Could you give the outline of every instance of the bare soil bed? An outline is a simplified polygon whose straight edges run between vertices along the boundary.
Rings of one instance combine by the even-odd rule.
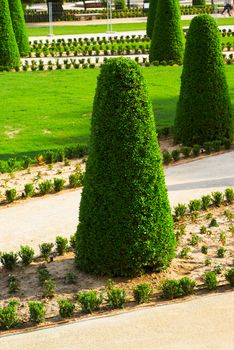
[[[208,271],[219,270],[217,276],[220,285],[225,285],[225,271],[234,266],[234,204],[229,205],[223,205],[218,208],[212,208],[208,211],[199,212],[197,218],[192,218],[190,214],[183,220],[178,221],[175,225],[175,232],[178,239],[177,254],[170,267],[166,270],[160,273],[150,272],[139,277],[129,278],[113,278],[116,286],[124,288],[127,292],[129,302],[133,301],[133,287],[140,283],[148,282],[153,286],[154,296],[150,302],[155,302],[155,298],[159,292],[160,283],[167,278],[174,278],[178,279],[182,277],[187,276],[196,280],[198,288],[204,288],[203,274]],[[60,321],[58,306],[57,301],[62,298],[66,298],[75,301],[75,294],[81,291],[94,289],[105,294],[105,286],[109,277],[99,277],[81,272],[74,266],[74,252],[68,252],[63,256],[56,256],[53,262],[49,263],[45,263],[42,258],[37,258],[30,266],[26,267],[19,265],[12,273],[20,281],[20,288],[17,293],[10,295],[7,281],[10,273],[1,267],[0,272],[0,306],[6,305],[9,300],[13,298],[19,301],[18,315],[29,326],[29,315],[27,303],[30,300],[42,300],[46,306],[46,313],[47,321],[54,322]],[[56,295],[52,298],[45,298],[41,287],[38,280],[37,269],[41,264],[45,264],[49,271],[56,286]],[[74,273],[77,279],[76,284],[65,284],[65,275],[69,272]],[[218,257],[217,251],[222,245],[226,250],[223,258]],[[219,227],[209,227],[212,218],[216,219]],[[181,251],[185,248],[190,248],[185,257],[181,258]],[[80,317],[81,311],[77,303],[75,316]],[[206,246],[208,250],[206,255],[201,252],[201,246]],[[196,236],[197,244],[192,245],[192,239]]]

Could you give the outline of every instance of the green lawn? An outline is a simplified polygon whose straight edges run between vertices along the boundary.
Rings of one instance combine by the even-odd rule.
[[[87,34],[104,33],[108,30],[106,25],[88,25],[86,26],[60,26],[54,27],[54,35],[83,34]],[[127,31],[146,30],[146,23],[124,23],[122,24],[113,24],[113,31],[120,32]],[[44,27],[40,28],[28,28],[28,36],[39,36],[48,35],[49,31],[49,27]],[[221,18],[217,19],[218,25],[234,25],[234,18],[233,17],[229,18]],[[190,22],[189,20],[182,20],[182,26],[189,26]]]
[[[95,91],[96,81],[99,69],[88,69],[86,70],[75,70],[40,72],[0,73],[0,156],[8,156],[14,154],[38,152],[45,149],[52,149],[62,145],[69,145],[77,143],[88,143],[90,128],[90,119],[92,111],[92,104]],[[182,67],[150,67],[143,69],[153,107],[158,128],[172,126],[178,97],[181,71]],[[227,77],[234,110],[234,66],[226,66]]]

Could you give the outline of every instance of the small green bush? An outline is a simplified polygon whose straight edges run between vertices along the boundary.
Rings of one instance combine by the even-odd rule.
[[[208,142],[204,142],[204,146],[206,154],[210,154],[212,151],[213,147],[212,146],[212,142],[210,141],[206,141]]]
[[[45,321],[45,307],[43,303],[39,301],[29,301],[28,304],[30,316],[30,319],[32,322],[41,323]]]
[[[26,184],[24,187],[25,198],[26,197],[32,197],[34,194],[35,193],[34,188],[32,184]]]
[[[53,279],[48,279],[46,280],[45,280],[43,284],[43,288],[44,296],[50,298],[54,297],[56,292],[56,284],[51,280]]]
[[[54,186],[52,182],[50,180],[47,180],[43,181],[43,182],[39,184],[39,189],[41,194],[44,195],[49,193],[53,190]]]
[[[160,286],[160,290],[162,291],[163,295],[164,298],[168,299],[172,299],[177,298],[183,295],[183,293],[180,284],[178,280],[170,279],[166,279],[168,280],[163,281],[161,285]]]
[[[229,282],[232,287],[234,287],[234,268],[230,268],[225,274],[225,277],[228,282]]]
[[[222,203],[223,199],[223,195],[222,192],[216,191],[217,192],[212,192],[212,203],[217,207],[219,207]]]
[[[124,308],[127,301],[126,295],[126,291],[124,289],[116,287],[112,287],[108,289],[107,290],[107,302],[108,306],[112,309],[117,309]]]
[[[12,188],[7,190],[6,191],[5,193],[7,201],[10,203],[14,202],[16,199],[17,194],[16,189]]]
[[[102,304],[103,298],[103,294],[101,293],[98,295],[96,291],[89,291],[85,292],[81,292],[77,294],[77,300],[79,303],[81,307],[83,312],[90,313],[99,309],[101,304]]]
[[[222,272],[222,265],[220,264],[216,264],[213,269],[213,273],[214,272],[217,274],[221,274]]]
[[[180,203],[175,207],[174,208],[175,218],[177,219],[181,219],[185,217],[187,208],[188,207],[184,204],[180,204]]]
[[[191,200],[188,205],[188,206],[190,213],[197,211],[199,211],[201,209],[202,205],[201,200],[197,199],[193,199],[195,200]]]
[[[170,162],[171,164],[172,158],[172,156],[169,151],[165,150],[164,150],[162,154],[163,158],[163,164],[168,165]]]
[[[225,191],[225,196],[228,203],[232,203],[234,200],[234,190],[231,188],[226,188]]]
[[[15,327],[18,323],[19,322],[17,314],[17,309],[18,303],[16,300],[13,300],[9,301],[8,305],[4,307],[0,307],[0,329],[9,329]]]
[[[204,244],[201,248],[201,252],[204,254],[207,254],[208,252],[208,247],[205,245]]]
[[[172,157],[175,162],[179,160],[180,158],[180,150],[176,149],[171,152]]]
[[[43,266],[39,266],[37,270],[38,277],[40,285],[42,285],[43,287],[43,285],[46,279],[47,280],[51,278],[51,275],[49,271],[46,267],[47,266],[41,265]]]
[[[150,298],[152,295],[152,288],[150,284],[148,283],[141,283],[143,284],[139,284],[133,289],[134,298],[138,304],[144,303],[148,302]]]
[[[74,251],[76,247],[76,234],[74,234],[70,236],[70,241],[69,239],[70,246]]]
[[[70,187],[75,188],[79,187],[83,185],[83,180],[84,176],[82,172],[82,174],[76,173],[74,173],[69,176],[69,183]]]
[[[9,288],[8,290],[9,294],[13,294],[19,291],[20,287],[19,289],[19,280],[13,275],[9,275],[8,280],[8,288]]]
[[[185,158],[189,158],[192,150],[192,147],[184,146],[186,147],[182,147],[181,150],[181,152]]]
[[[217,252],[217,256],[220,258],[224,258],[224,257],[226,250],[225,248],[221,246],[222,247],[218,247]]]
[[[191,238],[191,245],[194,246],[198,246],[198,244],[200,241],[200,239],[198,235],[194,234],[193,234]]]
[[[208,272],[207,271],[204,275],[204,280],[205,284],[209,290],[212,290],[217,288],[218,283],[216,273],[212,271]]]
[[[56,239],[56,250],[59,255],[63,255],[68,249],[68,239],[64,237],[60,236],[57,236]]]
[[[61,178],[55,178],[54,181],[54,188],[55,192],[58,192],[64,189],[65,180]]]
[[[218,227],[219,226],[216,219],[214,218],[212,218],[210,222],[209,227]]]
[[[196,286],[196,282],[192,279],[188,277],[184,277],[179,280],[180,287],[182,291],[182,296],[190,295],[193,294],[195,286]]]
[[[198,157],[200,153],[201,146],[197,144],[196,144],[194,145],[193,145],[192,149],[192,153],[193,157]]]
[[[202,210],[205,210],[206,211],[210,205],[211,201],[211,196],[209,195],[205,195],[201,197],[202,204],[201,206]]]
[[[182,249],[179,255],[180,258],[187,259],[188,257],[188,253],[190,252],[190,248],[189,247],[186,247],[182,248]]]
[[[21,246],[20,249],[19,253],[18,253],[21,259],[22,259],[22,263],[26,266],[30,264],[33,260],[35,253],[33,249],[31,247],[27,246]]]
[[[18,254],[13,252],[1,252],[0,255],[0,260],[3,266],[8,270],[13,270],[16,266],[18,259]]]
[[[61,299],[58,301],[59,309],[59,313],[62,318],[68,318],[72,317],[74,312],[75,306],[76,305],[72,302],[66,299]]]
[[[54,244],[52,243],[41,243],[43,244],[39,245],[40,252],[43,258],[46,260],[49,258],[52,252],[52,250],[54,246]]]

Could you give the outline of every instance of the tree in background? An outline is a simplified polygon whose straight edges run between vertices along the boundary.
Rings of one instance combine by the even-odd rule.
[[[13,28],[15,35],[19,51],[21,57],[27,56],[29,54],[30,50],[26,29],[23,10],[21,0],[8,0],[9,4],[10,11]]]
[[[21,66],[20,65],[20,57],[18,47],[16,41],[15,35],[13,29],[10,13],[9,7],[8,0],[0,0],[0,70],[6,70]]]
[[[205,14],[195,17],[192,21],[187,36],[185,53],[183,70],[181,78],[181,86],[175,121],[175,140],[186,145],[200,144],[201,146],[205,141],[222,140],[225,138],[232,138],[232,125],[231,104],[225,75],[220,36],[219,30],[215,21],[211,16]]]
[[[152,35],[155,21],[156,13],[157,6],[158,0],[150,0],[149,5],[149,7],[147,19],[147,29],[146,27],[147,36],[150,38],[152,38]]]
[[[149,57],[150,62],[157,61],[168,61],[172,60],[177,63],[181,64],[183,60],[184,48],[184,36],[181,24],[180,15],[180,9],[178,0],[158,0],[158,2],[153,31],[150,50]]]
[[[98,80],[94,102],[91,129],[90,146],[80,208],[79,223],[76,237],[77,241],[76,262],[79,268],[85,271],[103,275],[108,274],[119,276],[142,274],[147,269],[158,270],[168,266],[175,253],[175,239],[173,231],[173,222],[165,182],[153,113],[141,69],[137,63],[125,58],[109,59],[102,67]]]

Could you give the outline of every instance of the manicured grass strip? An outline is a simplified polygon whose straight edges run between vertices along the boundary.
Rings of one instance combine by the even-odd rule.
[[[46,149],[58,148],[59,146],[72,145],[76,143],[87,143],[89,139],[91,113],[96,84],[96,79],[100,69],[85,69],[83,70],[73,70],[40,72],[0,73],[0,109],[1,113],[0,124],[0,158],[11,154],[30,153]],[[181,67],[160,67],[143,68],[143,70],[153,107],[158,129],[165,127],[172,126],[179,92]],[[232,103],[232,111],[234,116],[234,65],[225,66]]]
[[[104,33],[108,30],[106,25],[88,25],[86,26],[55,26],[53,30],[55,35],[61,35],[82,34],[89,34]],[[113,24],[113,31],[120,32],[127,31],[131,31],[146,30],[146,22],[141,23],[129,23]],[[49,31],[49,27],[43,27],[39,28],[28,28],[28,36],[41,36],[48,35]],[[218,18],[217,23],[219,26],[224,25],[234,25],[234,18],[232,17],[230,18]],[[191,20],[182,20],[182,26],[189,26]]]

